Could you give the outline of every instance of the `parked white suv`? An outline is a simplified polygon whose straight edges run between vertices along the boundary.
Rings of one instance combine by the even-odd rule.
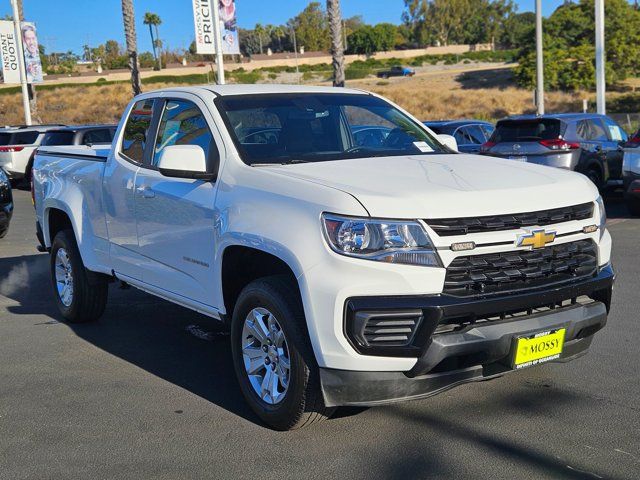
[[[610,263],[611,238],[605,228],[604,208],[595,186],[582,174],[536,165],[457,153],[411,115],[380,97],[363,91],[319,87],[226,85],[159,90],[136,97],[125,110],[111,150],[82,147],[43,147],[37,152],[34,169],[34,196],[41,242],[51,254],[51,275],[56,302],[63,316],[70,322],[95,321],[104,312],[109,282],[118,280],[229,324],[235,371],[246,400],[263,421],[277,429],[292,429],[326,417],[339,405],[375,405],[432,395],[466,382],[482,380],[548,361],[564,362],[582,356],[606,321],[614,275]],[[362,125],[381,125],[391,130],[380,145],[357,145],[352,134]]]
[[[48,130],[61,127],[61,125],[44,125],[20,126],[0,128],[0,167],[4,169],[7,174],[12,181],[21,179],[29,176],[33,162],[33,154],[41,142],[45,134]]]

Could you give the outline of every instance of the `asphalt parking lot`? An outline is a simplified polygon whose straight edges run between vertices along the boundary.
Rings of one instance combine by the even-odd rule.
[[[640,479],[640,219],[628,218],[623,205],[615,198],[609,200],[610,230],[614,240],[613,261],[618,273],[609,325],[597,336],[588,355],[568,364],[549,364],[508,375],[497,380],[459,387],[433,398],[386,407],[341,410],[336,418],[308,429],[282,434],[263,427],[243,402],[232,371],[228,340],[210,319],[137,291],[110,287],[110,301],[103,319],[92,325],[61,324],[50,292],[47,255],[35,251],[34,214],[27,191],[15,191],[16,208],[9,235],[0,242],[0,479],[167,478],[370,478],[393,479],[421,478],[570,479]]]

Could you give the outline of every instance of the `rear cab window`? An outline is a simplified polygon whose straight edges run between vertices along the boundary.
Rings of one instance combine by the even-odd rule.
[[[74,141],[75,132],[71,131],[51,131],[46,133],[42,141],[41,146],[52,146],[73,145]]]
[[[556,139],[563,135],[566,128],[561,120],[555,119],[539,118],[541,119],[507,120],[499,121],[491,137],[491,141],[496,143],[507,142],[521,142],[530,141],[537,142],[544,140]]]
[[[105,129],[98,129],[86,131],[84,134],[82,143],[85,145],[102,144],[111,144],[113,139],[113,130],[104,128]]]
[[[154,98],[148,98],[136,102],[131,110],[124,129],[120,153],[129,160],[136,163],[143,163],[144,153],[147,143],[147,138],[153,117],[155,100]]]

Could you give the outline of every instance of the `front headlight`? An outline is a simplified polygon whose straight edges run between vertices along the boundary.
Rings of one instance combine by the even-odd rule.
[[[598,227],[600,231],[600,238],[601,240],[605,232],[606,220],[606,211],[605,206],[603,200],[601,196],[596,199],[596,203],[598,207],[599,220],[598,221]]]
[[[0,184],[8,184],[9,182],[8,176],[6,174],[3,169],[4,168],[0,168]]]
[[[322,218],[325,237],[330,247],[339,254],[359,258],[390,263],[429,266],[440,266],[441,264],[427,233],[420,223],[413,221],[401,221],[377,219],[346,217],[323,213]]]

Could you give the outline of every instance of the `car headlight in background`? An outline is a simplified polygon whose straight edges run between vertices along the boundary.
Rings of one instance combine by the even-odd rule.
[[[323,214],[322,218],[325,237],[330,247],[339,254],[359,258],[390,263],[427,266],[440,266],[441,264],[427,233],[421,224],[415,221],[398,221],[392,220],[346,217],[330,214]]]

